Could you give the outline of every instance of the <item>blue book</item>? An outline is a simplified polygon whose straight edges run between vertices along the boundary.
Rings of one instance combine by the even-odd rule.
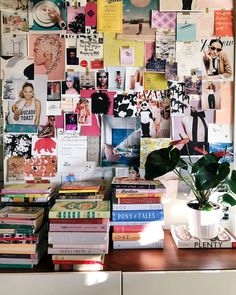
[[[112,221],[121,221],[119,222],[126,221],[157,221],[164,220],[164,210],[162,209],[158,210],[132,210],[112,211]]]

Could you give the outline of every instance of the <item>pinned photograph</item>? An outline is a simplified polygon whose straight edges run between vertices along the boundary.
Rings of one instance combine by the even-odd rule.
[[[203,90],[201,98],[202,109],[221,109],[221,82],[213,81],[204,81],[203,84]]]
[[[83,126],[90,126],[92,123],[92,119],[91,102],[91,98],[80,98],[76,104],[76,106],[74,111],[77,115],[78,113],[78,123]]]
[[[129,48],[121,47],[120,50],[120,61],[121,65],[133,65],[134,63],[134,48]]]
[[[64,131],[67,132],[77,132],[78,130],[78,114],[76,113],[65,113],[64,116]]]
[[[17,95],[16,92],[16,82],[12,80],[3,80],[2,83],[2,98],[5,100],[16,100]]]
[[[65,81],[62,82],[62,96],[71,96],[78,97],[80,92],[80,83],[79,72],[67,72]]]

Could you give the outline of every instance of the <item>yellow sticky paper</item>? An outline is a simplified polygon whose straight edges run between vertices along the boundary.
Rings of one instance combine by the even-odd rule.
[[[104,65],[107,66],[120,66],[120,48],[123,47],[127,46],[131,48],[134,48],[134,62],[133,66],[138,67],[143,67],[144,65],[144,55],[145,53],[144,42],[117,40],[116,37],[115,33],[104,33]]]
[[[167,88],[167,81],[165,77],[165,73],[162,73],[144,72],[144,90],[166,90]]]
[[[97,31],[100,32],[112,32],[121,33],[123,30],[123,26],[122,22],[123,18],[123,1],[121,0],[97,0]]]

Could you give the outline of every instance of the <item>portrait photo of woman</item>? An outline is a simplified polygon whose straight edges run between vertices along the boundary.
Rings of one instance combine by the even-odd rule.
[[[102,90],[108,89],[108,72],[106,72],[103,70],[99,71],[98,71],[96,75],[97,79],[96,78],[97,84],[97,89]]]
[[[201,101],[202,109],[221,109],[221,83],[223,82],[217,81],[204,81],[203,86],[203,92],[201,97]]]
[[[80,86],[79,73],[66,73],[66,77],[65,82],[63,80],[62,85],[62,94],[65,96],[79,95],[80,91]]]

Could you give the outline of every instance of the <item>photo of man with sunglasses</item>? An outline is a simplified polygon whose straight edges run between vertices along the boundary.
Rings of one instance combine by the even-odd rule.
[[[211,40],[207,49],[204,53],[203,57],[203,61],[205,68],[207,77],[208,76],[215,76],[215,78],[226,79],[231,77],[232,75],[232,67],[230,63],[229,59],[226,53],[222,51],[223,46],[223,42],[219,39],[211,39]]]

